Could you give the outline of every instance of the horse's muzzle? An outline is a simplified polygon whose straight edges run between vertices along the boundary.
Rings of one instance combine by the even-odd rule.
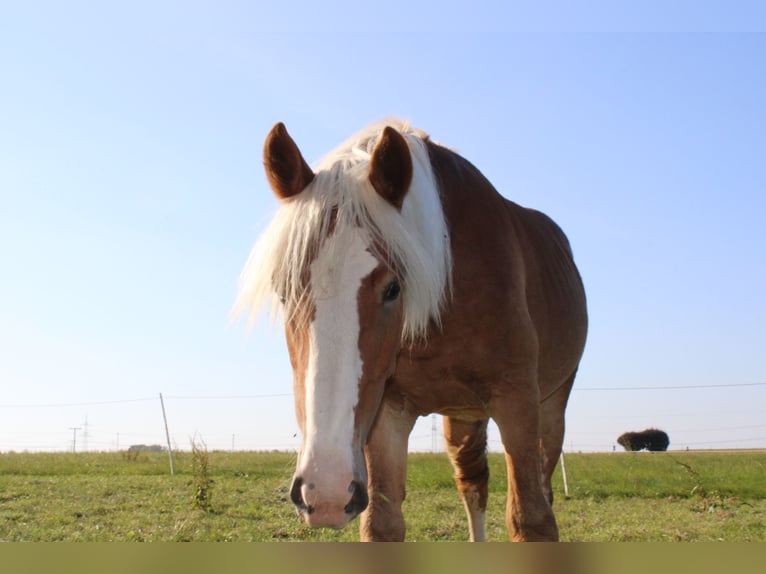
[[[341,528],[363,511],[368,507],[369,500],[366,485],[357,480],[351,480],[347,491],[350,496],[346,502],[337,502],[338,498],[334,497],[335,501],[322,495],[313,483],[305,484],[302,477],[296,476],[293,480],[290,493],[291,500],[308,525],[314,527],[324,527]]]

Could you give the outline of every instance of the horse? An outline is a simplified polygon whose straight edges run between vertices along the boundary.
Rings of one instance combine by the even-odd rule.
[[[278,201],[277,213],[255,244],[242,272],[234,312],[248,316],[250,326],[263,305],[282,317],[293,376],[295,410],[302,438],[289,496],[308,526],[340,528],[359,515],[361,541],[402,541],[405,537],[404,503],[409,436],[418,416],[442,414],[446,448],[466,513],[471,541],[486,540],[485,519],[488,495],[487,428],[490,417],[499,429],[507,466],[507,499],[505,519],[511,541],[558,541],[558,529],[552,508],[551,477],[562,449],[565,409],[586,341],[587,315],[584,289],[567,237],[548,216],[505,199],[471,162],[401,120],[390,120],[362,129],[312,170],[282,122],[275,125],[265,140],[263,158],[267,180]]]

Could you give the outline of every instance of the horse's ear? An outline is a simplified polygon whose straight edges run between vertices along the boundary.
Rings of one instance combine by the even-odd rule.
[[[401,209],[403,201],[411,183],[413,172],[413,166],[409,148],[404,137],[396,130],[388,126],[383,131],[381,136],[373,151],[370,163],[369,179],[376,192],[398,209]]]
[[[297,146],[288,133],[284,124],[280,122],[275,125],[269,133],[264,144],[264,164],[267,177],[272,189],[279,199],[283,200],[297,195],[310,184],[314,177],[314,173],[306,162]]]

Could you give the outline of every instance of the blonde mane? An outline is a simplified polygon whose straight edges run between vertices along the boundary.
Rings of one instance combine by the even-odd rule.
[[[312,183],[298,195],[281,203],[272,221],[255,245],[240,277],[240,290],[232,312],[237,315],[247,314],[251,325],[260,308],[268,304],[273,317],[283,308],[286,320],[293,318],[306,297],[307,270],[321,243],[331,232],[340,235],[354,228],[360,228],[370,239],[370,247],[398,273],[404,287],[404,323],[402,339],[406,344],[425,337],[431,320],[440,325],[440,314],[450,291],[452,263],[448,232],[426,145],[427,135],[399,120],[389,120],[369,127],[355,135],[328,155],[318,166]],[[369,159],[385,125],[396,129],[406,138],[413,161],[413,179],[400,211],[380,197],[369,182]],[[340,262],[344,255],[340,244],[336,256]]]

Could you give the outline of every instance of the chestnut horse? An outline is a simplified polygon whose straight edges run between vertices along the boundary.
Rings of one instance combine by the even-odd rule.
[[[340,528],[361,513],[360,530],[362,540],[403,540],[406,534],[403,513],[409,435],[417,418],[434,412],[443,415],[446,447],[467,514],[471,540],[484,540],[488,486],[487,425],[491,417],[499,429],[506,457],[508,493],[506,523],[512,540],[558,540],[558,531],[552,508],[551,478],[562,448],[565,408],[586,339],[587,317],[583,286],[565,235],[546,215],[505,200],[470,162],[402,122],[392,121],[359,132],[312,171],[283,124],[276,124],[266,139],[264,153],[265,174],[281,204],[272,222],[255,246],[243,271],[235,312],[248,313],[251,319],[265,301],[282,313],[294,379],[295,408],[303,439],[291,490],[291,499],[308,525]]]

